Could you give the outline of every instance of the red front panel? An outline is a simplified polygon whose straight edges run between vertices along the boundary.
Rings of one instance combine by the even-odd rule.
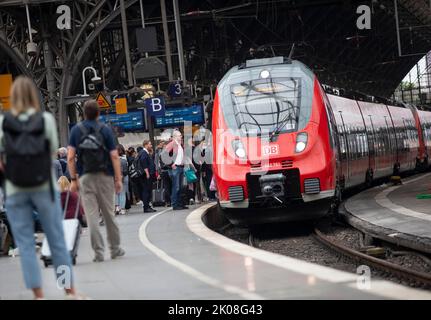
[[[307,178],[319,178],[321,183],[321,191],[333,190],[335,186],[335,158],[333,150],[330,145],[329,129],[327,116],[321,95],[318,81],[316,80],[314,86],[314,93],[312,103],[312,111],[310,121],[304,129],[298,132],[281,134],[276,141],[269,143],[263,143],[260,137],[238,137],[229,133],[226,127],[217,92],[214,104],[213,117],[213,131],[214,161],[213,168],[216,179],[220,200],[228,200],[228,187],[233,186],[242,186],[247,194],[246,175],[250,172],[269,172],[275,170],[298,168],[300,172],[301,193],[303,190],[303,181]],[[232,139],[240,139],[245,147],[248,157],[246,161],[240,161],[234,154]],[[309,135],[306,149],[301,153],[295,153],[296,138],[299,132],[305,132]]]

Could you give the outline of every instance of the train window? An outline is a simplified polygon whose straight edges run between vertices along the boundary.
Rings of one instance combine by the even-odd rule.
[[[347,154],[346,137],[343,125],[339,125],[338,127],[338,131],[340,135],[340,151],[341,155],[340,156],[341,160],[346,160],[347,158]]]

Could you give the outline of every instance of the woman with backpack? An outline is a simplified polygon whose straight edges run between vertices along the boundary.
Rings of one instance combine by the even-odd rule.
[[[115,213],[123,215],[126,214],[126,199],[128,192],[129,181],[128,172],[128,162],[125,149],[123,145],[119,144],[117,147],[118,153],[120,157],[120,160],[123,183],[123,188],[121,192],[116,194],[116,200]]]
[[[49,113],[41,111],[38,91],[34,83],[30,78],[21,76],[16,79],[12,86],[10,96],[11,110],[0,117],[0,150],[1,154],[0,169],[5,172],[6,207],[7,217],[12,229],[16,243],[19,249],[22,269],[26,287],[32,290],[35,299],[43,299],[41,271],[35,249],[33,210],[36,209],[51,250],[55,273],[63,285],[67,298],[72,299],[82,299],[76,293],[72,268],[71,257],[66,247],[63,229],[60,202],[52,168],[52,161],[55,157],[58,146],[58,139],[55,118]]]

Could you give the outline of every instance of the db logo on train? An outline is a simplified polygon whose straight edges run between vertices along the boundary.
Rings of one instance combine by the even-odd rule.
[[[263,156],[271,155],[275,155],[279,154],[279,146],[277,145],[268,145],[270,146],[265,146],[262,148],[262,152]]]

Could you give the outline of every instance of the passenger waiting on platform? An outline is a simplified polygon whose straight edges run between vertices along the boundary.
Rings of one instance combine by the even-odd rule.
[[[54,159],[52,164],[54,169],[56,179],[58,180],[62,175],[63,177],[63,170],[60,161],[58,159]]]
[[[187,182],[187,190],[183,190],[186,192],[188,204],[194,205],[196,201],[196,196],[198,177],[199,174],[193,158],[195,147],[193,142],[193,138],[189,138],[187,142],[188,148],[185,153],[185,158],[184,162],[185,166],[185,174]]]
[[[125,150],[123,144],[122,146],[121,144],[117,146],[118,153],[120,157],[121,171],[122,176],[123,188],[121,192],[116,194],[116,202],[115,213],[123,215],[126,214],[126,201],[127,195],[129,191],[129,184],[128,167],[128,163]]]
[[[166,146],[165,150],[162,155],[162,158],[165,163],[168,163],[168,159],[172,159],[169,174],[171,178],[172,183],[171,198],[171,202],[174,210],[180,210],[187,209],[182,200],[182,184],[184,172],[184,150],[182,144],[182,135],[180,131],[176,130],[173,133],[173,140]]]
[[[70,175],[68,170],[67,161],[67,148],[63,147],[62,147],[58,149],[58,159],[61,165],[63,174],[65,176],[70,180]]]
[[[213,175],[211,159],[212,159],[212,148],[211,144],[207,143],[204,143],[202,147],[202,156],[205,160],[202,165],[202,175],[204,184],[208,198],[209,201],[214,201],[216,200],[215,191],[210,189],[210,187]]]
[[[115,220],[115,194],[122,191],[122,184],[121,165],[112,130],[98,120],[100,113],[98,103],[94,100],[89,100],[84,105],[85,121],[78,124],[71,130],[68,154],[68,165],[72,182],[71,191],[80,191],[83,205],[90,231],[91,244],[95,253],[94,262],[102,262],[104,258],[104,242],[99,229],[99,215],[101,212],[106,228],[112,259],[122,256],[126,253],[120,246],[120,234],[118,226]],[[77,154],[78,162],[74,162]]]
[[[155,166],[154,161],[152,155],[153,151],[152,142],[146,139],[143,143],[143,150],[139,158],[140,165],[143,171],[142,180],[142,193],[141,198],[143,203],[143,207],[144,213],[149,213],[156,212],[156,210],[150,207],[151,195],[152,197],[153,184],[155,176]]]
[[[134,177],[135,173],[135,169],[133,165],[134,162],[137,156],[137,153],[133,147],[129,147],[127,153],[128,168],[129,184],[130,188],[129,189],[130,200],[131,204],[137,204],[140,200],[141,195],[140,194],[140,186],[138,185],[139,181]]]
[[[41,111],[38,89],[30,78],[24,77],[18,77],[12,85],[10,97],[11,103],[11,111],[0,117],[0,148],[2,155],[0,163],[0,169],[5,172],[6,180],[5,184],[6,196],[6,212],[8,220],[13,232],[15,242],[19,249],[23,275],[27,289],[32,289],[35,299],[43,299],[42,281],[38,258],[36,257],[34,231],[33,211],[36,210],[49,244],[57,278],[64,275],[64,267],[68,269],[70,282],[63,288],[70,298],[78,298],[74,286],[71,258],[65,244],[60,203],[52,168],[52,159],[56,158],[58,139],[55,118],[49,113]],[[27,162],[31,157],[31,165]],[[41,129],[44,134],[40,135]],[[27,149],[30,153],[26,154]]]
[[[159,144],[155,153],[155,159],[156,169],[158,173],[157,179],[161,181],[164,192],[164,200],[167,207],[171,206],[171,190],[172,186],[171,179],[169,173],[170,166],[165,164],[162,159],[162,154],[165,147],[168,143],[165,141],[161,141]]]

